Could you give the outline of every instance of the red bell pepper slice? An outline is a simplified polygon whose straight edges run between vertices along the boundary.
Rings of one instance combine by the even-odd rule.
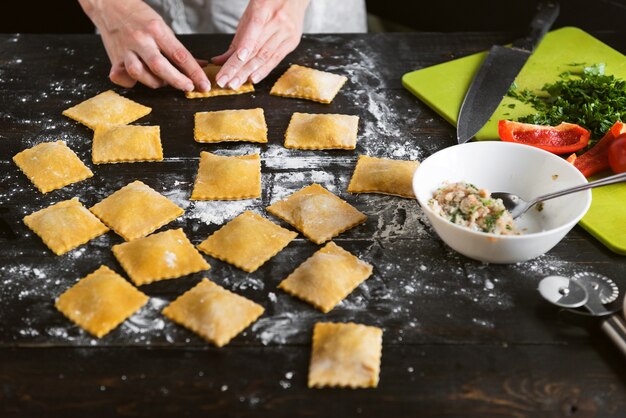
[[[589,150],[576,158],[573,164],[576,167],[587,177],[610,168],[608,156],[609,148],[611,144],[617,137],[626,132],[626,124],[618,121],[614,124],[600,140]]]
[[[618,137],[610,144],[608,152],[608,156],[609,164],[614,173],[622,173],[626,172],[626,134],[625,134]]]
[[[557,154],[564,154],[574,152],[582,149],[587,146],[590,136],[590,132],[579,125],[563,122],[557,126],[548,126],[522,123],[513,121],[504,120],[500,120],[498,126],[499,136],[503,141],[520,143],[536,147]]]
[[[614,137],[614,138],[618,138],[620,136],[624,134],[626,134],[626,124],[622,123],[623,122],[618,121],[609,130]]]
[[[574,164],[577,157],[576,153],[572,153],[569,157],[565,158],[567,159],[565,160],[571,164]]]

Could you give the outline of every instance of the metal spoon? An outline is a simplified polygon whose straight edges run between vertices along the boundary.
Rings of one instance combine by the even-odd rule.
[[[495,199],[501,199],[505,207],[512,215],[514,220],[523,214],[536,204],[547,200],[573,193],[593,188],[622,182],[626,181],[626,173],[621,173],[598,180],[547,194],[540,196],[529,201],[528,202],[513,193],[503,192],[495,192],[491,194],[491,197]]]

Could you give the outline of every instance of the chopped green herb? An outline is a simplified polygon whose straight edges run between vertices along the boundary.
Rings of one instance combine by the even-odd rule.
[[[487,216],[485,219],[485,231],[488,232],[493,230],[495,226],[497,219],[501,216],[502,212],[500,212]]]
[[[545,125],[557,125],[562,122],[566,122],[578,124],[591,131],[591,137],[590,146],[603,136],[608,129],[617,121],[626,120],[626,82],[611,75],[605,75],[605,64],[600,64],[585,66],[581,63],[567,64],[572,67],[583,67],[561,73],[561,80],[543,86],[540,92],[535,93],[527,89],[519,90],[514,83],[506,95],[536,108],[537,113],[518,118],[519,122]]]
[[[539,212],[543,211],[544,207],[544,203],[542,202],[541,202],[536,205],[536,210]]]
[[[495,212],[485,218],[485,227],[484,232],[488,232],[492,231],[495,227],[496,221],[503,215],[504,211],[504,210],[496,212]]]

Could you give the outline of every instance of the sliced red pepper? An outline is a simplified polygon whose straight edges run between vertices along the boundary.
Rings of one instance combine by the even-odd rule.
[[[623,123],[618,121],[609,130],[612,135],[616,138],[624,134],[626,134],[626,124]]]
[[[618,121],[614,124],[600,140],[589,150],[576,158],[573,165],[576,167],[587,177],[610,168],[609,160],[608,157],[609,147],[614,140],[622,133],[626,133],[626,124]]]
[[[614,173],[622,173],[626,172],[626,134],[622,134],[615,139],[609,146],[608,155],[609,164]]]
[[[590,132],[579,125],[564,122],[556,126],[548,126],[522,123],[513,121],[504,120],[500,120],[498,126],[499,136],[503,141],[520,143],[533,146],[557,154],[564,154],[577,151],[587,146],[590,136]]]
[[[565,160],[571,164],[574,164],[577,157],[576,153],[573,153]]]

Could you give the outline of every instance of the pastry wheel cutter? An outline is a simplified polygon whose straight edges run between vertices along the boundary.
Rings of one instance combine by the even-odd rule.
[[[601,324],[602,331],[614,342],[624,355],[626,355],[626,324],[617,310],[609,310],[604,306],[615,301],[619,295],[619,289],[612,279],[599,274],[586,272],[576,274],[570,278],[561,276],[550,276],[541,280],[538,287],[540,294],[548,301],[557,306],[576,312],[574,308],[583,307],[593,316],[602,317]]]

